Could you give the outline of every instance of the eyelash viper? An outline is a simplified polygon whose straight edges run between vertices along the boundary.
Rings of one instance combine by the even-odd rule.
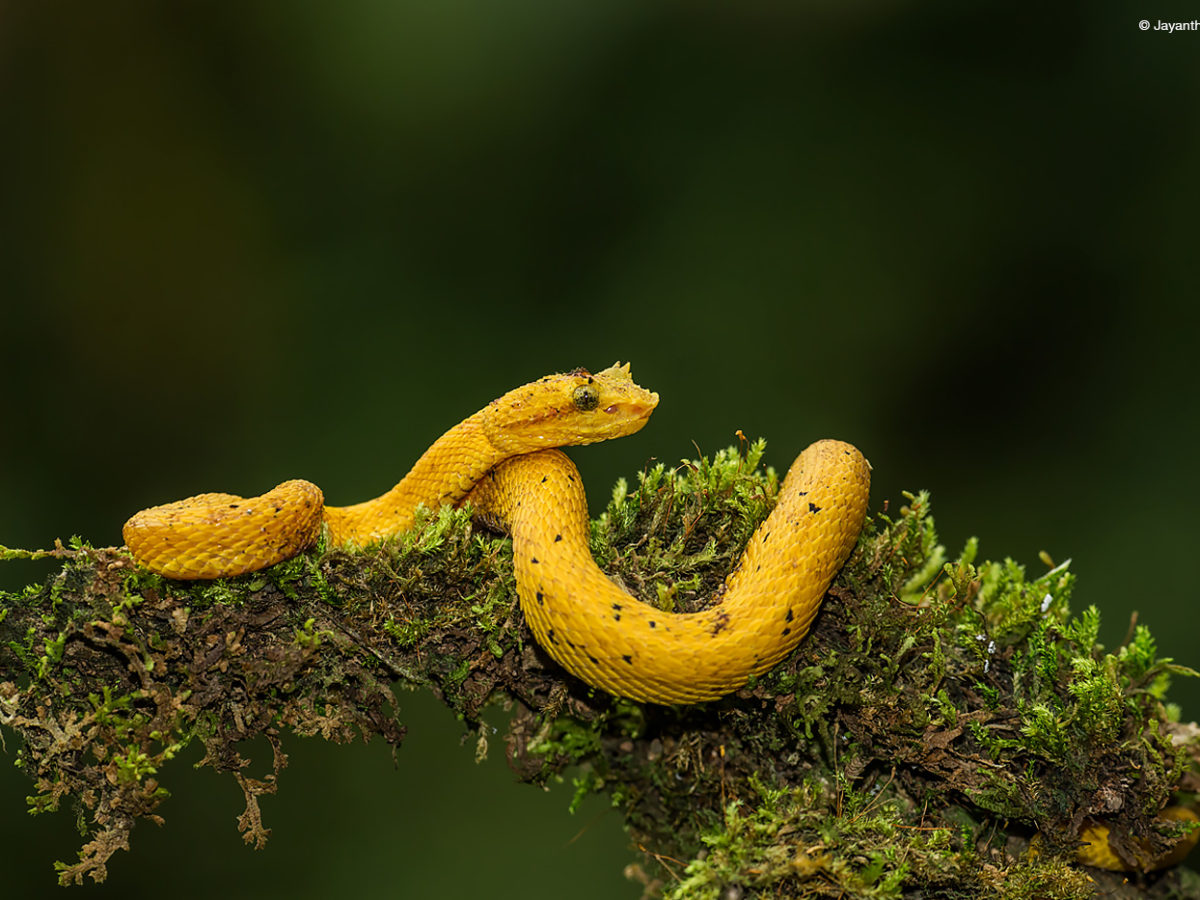
[[[853,445],[831,440],[815,442],[796,459],[782,485],[775,509],[753,534],[717,605],[696,614],[667,613],[637,601],[608,579],[589,555],[587,503],[577,469],[556,447],[591,443],[640,431],[658,403],[658,395],[633,383],[627,363],[593,374],[582,369],[546,377],[505,394],[439,437],[393,489],[373,500],[346,507],[325,507],[321,490],[308,481],[291,480],[256,498],[212,492],[141,511],[127,521],[122,534],[136,562],[153,571],[175,579],[209,579],[245,574],[282,561],[313,546],[324,526],[332,544],[364,544],[411,528],[416,507],[470,502],[478,515],[512,534],[517,588],[523,612],[540,645],[567,670],[593,686],[622,697],[663,704],[711,701],[732,692],[788,656],[805,636],[830,583],[852,551],[867,513],[870,464]],[[1078,860],[1105,868],[1125,868],[1108,846],[1106,826],[1090,827]]]
[[[720,604],[693,614],[667,613],[638,602],[607,578],[590,556],[587,503],[577,469],[555,446],[589,443],[638,431],[657,405],[658,396],[634,384],[627,366],[616,365],[594,375],[582,370],[547,377],[507,393],[438,438],[395,488],[376,499],[348,507],[325,507],[320,489],[306,481],[288,481],[260,497],[247,499],[227,494],[205,494],[139,512],[122,529],[126,543],[138,563],[169,578],[204,579],[243,574],[283,560],[314,544],[323,524],[333,544],[363,544],[409,528],[418,503],[432,508],[469,499],[477,514],[513,534],[517,590],[529,625],[550,656],[587,683],[621,697],[664,704],[709,701],[731,693],[787,656],[806,634],[830,582],[852,550],[866,516],[870,466],[851,444],[819,441],[799,456],[782,486],[775,509],[754,534],[736,570],[728,577]]]

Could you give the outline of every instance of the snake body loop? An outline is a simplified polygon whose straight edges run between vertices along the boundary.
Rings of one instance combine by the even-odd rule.
[[[639,601],[617,586],[597,567],[589,551],[587,502],[576,468],[564,454],[554,450],[515,457],[496,467],[469,496],[474,508],[512,533],[517,587],[522,610],[540,645],[559,663],[591,685],[632,700],[669,704],[712,700],[734,691],[790,654],[806,634],[829,585],[854,546],[866,514],[870,467],[860,452],[849,444],[828,440],[814,443],[797,458],[781,487],[776,507],[753,535],[717,606],[697,613],[667,613]]]

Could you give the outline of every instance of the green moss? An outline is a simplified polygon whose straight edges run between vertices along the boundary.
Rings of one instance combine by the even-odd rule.
[[[740,897],[821,896],[829,897],[900,898],[907,885],[938,885],[956,881],[974,863],[973,854],[963,852],[952,828],[911,828],[897,803],[873,791],[839,790],[834,796],[810,780],[795,788],[769,788],[752,778],[753,802],[732,801],[725,808],[722,827],[701,836],[707,853],[689,864],[678,882],[664,895],[671,900],[722,900],[734,893]],[[796,894],[783,886],[796,885]]]
[[[318,649],[322,644],[324,639],[332,637],[332,632],[327,630],[319,631],[315,628],[316,618],[310,617],[298,628],[294,628],[294,639],[297,646],[305,650],[313,651]]]
[[[382,625],[384,632],[393,638],[398,648],[407,649],[414,647],[435,628],[436,623],[433,618],[414,617],[410,619],[399,620],[394,616],[390,616]]]

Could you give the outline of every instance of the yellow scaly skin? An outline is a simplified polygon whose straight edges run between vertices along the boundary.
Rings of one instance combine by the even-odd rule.
[[[727,578],[722,602],[706,611],[685,614],[665,612],[640,602],[610,581],[595,563],[588,548],[588,506],[577,470],[565,455],[555,450],[512,458],[493,469],[469,497],[477,511],[512,534],[517,587],[522,610],[540,645],[559,663],[586,682],[618,696],[663,704],[709,701],[734,691],[790,654],[806,634],[829,585],[854,546],[866,515],[870,467],[860,452],[849,444],[830,440],[814,443],[796,459],[780,490],[776,507],[753,535],[735,571]]]

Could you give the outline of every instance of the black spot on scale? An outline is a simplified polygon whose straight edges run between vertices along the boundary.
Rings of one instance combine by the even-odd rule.
[[[651,629],[657,628],[656,627],[656,623],[654,620],[650,620],[648,624]]]
[[[618,611],[622,610],[623,606],[619,603],[614,602],[612,605],[613,610]]]
[[[554,539],[555,542],[561,542],[562,540],[562,535],[557,533]]]
[[[567,639],[566,642],[568,647],[572,649],[576,649],[576,646],[571,640]]]
[[[544,605],[544,596],[542,591],[538,591],[536,594],[536,600],[539,605]]]
[[[806,491],[798,491],[796,496],[807,496],[808,492]]]
[[[809,502],[808,506],[810,512],[815,514],[820,512],[821,508],[817,506],[813,503]]]
[[[547,481],[548,475],[544,475],[540,483],[544,483]]]
[[[595,657],[587,653],[587,659],[594,665],[599,665],[599,660]]]
[[[539,560],[535,557],[531,557],[530,560],[531,564],[539,564]]]
[[[792,629],[789,627],[782,629],[784,630],[780,633],[784,636],[788,635]]]
[[[793,609],[789,608],[786,615],[785,620],[786,622],[790,622],[794,620],[794,616]]]
[[[550,642],[551,643],[557,646],[558,642],[553,629],[548,629],[547,636]]]
[[[622,656],[622,659],[628,664],[632,665],[632,656],[627,654]]]
[[[722,611],[717,614],[710,636],[715,637],[728,626],[729,620],[728,613]]]

